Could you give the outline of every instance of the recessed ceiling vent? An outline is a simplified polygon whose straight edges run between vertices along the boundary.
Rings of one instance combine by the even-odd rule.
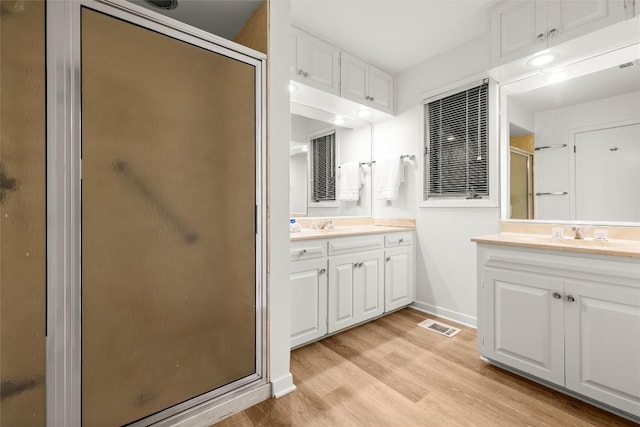
[[[178,5],[178,1],[176,0],[146,0],[148,3],[158,8],[169,10],[175,9]]]
[[[622,69],[634,66],[635,64],[636,66],[640,65],[640,59],[635,59],[637,60],[632,61],[622,64],[619,65],[619,68]]]

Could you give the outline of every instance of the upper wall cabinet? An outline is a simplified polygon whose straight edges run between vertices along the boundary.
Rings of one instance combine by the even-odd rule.
[[[340,80],[340,63],[339,65],[340,49],[297,29],[293,27],[292,36],[292,42],[293,58],[291,70],[293,79],[309,86],[338,95],[340,91],[339,78]]]
[[[510,0],[499,5],[490,13],[491,62],[492,66],[499,65],[534,53],[587,33],[623,20],[625,16],[625,0],[558,0],[554,1],[532,0]]]
[[[392,113],[393,109],[393,96],[394,92],[393,83],[394,80],[392,75],[381,70],[356,57],[345,52],[341,52],[341,85],[340,96],[385,112]]]

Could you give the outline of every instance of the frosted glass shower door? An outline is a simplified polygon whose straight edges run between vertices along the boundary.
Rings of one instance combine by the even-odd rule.
[[[87,426],[125,425],[257,373],[260,336],[257,329],[256,261],[256,151],[257,107],[256,67],[234,58],[83,7],[81,12],[82,154],[82,421]]]

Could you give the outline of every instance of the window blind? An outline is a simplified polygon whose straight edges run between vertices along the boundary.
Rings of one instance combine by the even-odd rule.
[[[424,189],[423,200],[438,198],[480,198],[489,196],[487,143],[488,135],[488,79],[480,85],[424,104],[424,157]]]
[[[315,202],[326,201],[336,201],[335,176],[336,161],[335,154],[335,132],[329,134],[311,139],[312,165],[312,198]]]

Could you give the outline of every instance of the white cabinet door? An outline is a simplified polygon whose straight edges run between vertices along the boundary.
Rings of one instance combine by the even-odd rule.
[[[484,329],[483,336],[478,338],[484,341],[484,354],[488,357],[558,385],[564,385],[564,313],[563,284],[562,280],[537,274],[500,269],[486,268],[483,275]]]
[[[413,302],[414,298],[413,259],[413,246],[401,246],[394,248],[385,249],[385,313],[405,306]]]
[[[369,95],[369,64],[349,54],[342,52],[340,65],[341,69],[341,96],[362,104],[367,103]]]
[[[548,44],[552,46],[623,20],[624,18],[624,0],[558,0],[548,2],[548,20],[547,24]]]
[[[338,48],[301,31],[294,29],[296,40],[296,66],[295,71],[292,77],[296,80],[302,83],[339,96],[340,61],[340,52]]]
[[[311,260],[292,262],[290,275],[292,295],[291,306],[291,347],[298,346],[321,337],[327,333],[327,277],[326,270],[327,262],[325,257]]]
[[[372,108],[391,113],[393,112],[394,94],[394,79],[392,75],[370,65],[369,82],[369,101]]]
[[[329,260],[328,321],[328,332],[334,332],[382,314],[384,303],[384,296],[382,264],[382,250],[362,253],[356,253],[332,257]]]
[[[341,56],[341,86],[340,95],[343,97],[378,110],[391,113],[393,112],[394,93],[394,79],[392,75],[377,68],[360,59],[342,51]]]
[[[568,299],[565,304],[566,387],[577,392],[618,408],[640,417],[640,288],[590,282],[567,281],[565,285],[565,292]]]
[[[493,10],[490,15],[491,63],[502,63],[534,53],[547,47],[547,3],[533,0],[525,1],[510,1],[502,4]]]
[[[516,59],[522,58],[558,44],[623,20],[624,16],[624,0],[556,0],[552,1],[540,0],[512,0],[498,5],[490,14],[491,60],[492,65],[502,64]]]

